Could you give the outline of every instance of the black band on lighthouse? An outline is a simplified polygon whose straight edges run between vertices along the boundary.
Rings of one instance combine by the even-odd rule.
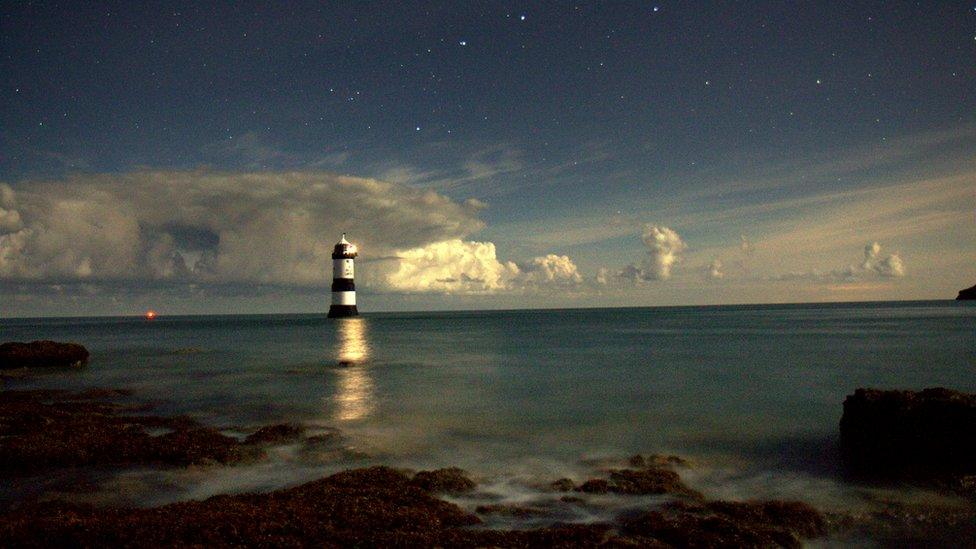
[[[331,291],[335,292],[342,291],[355,291],[354,279],[338,278],[334,278],[332,284]]]
[[[335,304],[330,307],[328,314],[328,318],[338,318],[356,316],[358,315],[358,311],[356,305],[335,305]]]

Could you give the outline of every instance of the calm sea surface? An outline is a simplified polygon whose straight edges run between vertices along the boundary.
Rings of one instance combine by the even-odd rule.
[[[589,459],[638,453],[676,453],[702,465],[689,473],[689,481],[715,496],[788,496],[845,499],[847,493],[835,470],[836,434],[844,397],[858,387],[908,388],[943,386],[976,393],[976,305],[946,301],[937,302],[482,312],[369,314],[337,322],[318,315],[160,317],[151,322],[140,318],[0,319],[0,341],[46,339],[81,342],[93,352],[87,369],[9,383],[7,387],[120,387],[134,389],[136,399],[153,401],[162,412],[189,413],[217,426],[242,429],[278,421],[298,421],[315,428],[339,428],[366,461],[418,467],[457,465],[510,490],[514,479],[585,475],[579,464]],[[201,496],[220,491],[272,487],[321,476],[323,467],[284,454],[271,463],[215,478],[183,478],[170,497]]]

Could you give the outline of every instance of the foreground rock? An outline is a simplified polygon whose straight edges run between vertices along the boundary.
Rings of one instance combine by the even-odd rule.
[[[115,400],[128,394],[123,391],[98,389],[79,393],[45,390],[0,392],[0,478],[59,469],[110,465],[115,466],[178,466],[216,464],[233,464],[260,458],[264,454],[260,445],[293,439],[300,435],[300,428],[288,424],[263,428],[243,442],[184,416],[170,417],[147,415],[144,407],[120,404]]]
[[[826,523],[822,515],[808,505],[798,502],[731,502],[720,501],[698,504],[676,502],[665,506],[661,509],[633,515],[622,520],[621,533],[638,542],[648,542],[653,541],[677,547],[801,547],[801,538],[814,538],[826,534]]]
[[[976,285],[959,291],[958,295],[956,300],[976,300]]]
[[[666,456],[652,455],[647,457],[635,455],[627,461],[634,468],[607,469],[608,479],[591,479],[574,488],[568,479],[560,479],[552,484],[551,488],[557,491],[566,491],[570,489],[586,493],[612,493],[628,495],[658,495],[665,494],[701,500],[702,494],[688,487],[681,479],[679,474],[671,468],[675,466],[686,466],[687,462],[675,456]]]
[[[0,344],[0,370],[7,370],[21,368],[54,367],[81,367],[88,363],[89,353],[84,346],[74,343],[64,343],[45,340],[27,343],[19,342],[9,342]]]
[[[434,493],[461,494],[472,491],[477,485],[467,476],[465,471],[455,467],[428,471],[424,471],[417,473],[411,481],[411,484],[426,491]]]
[[[976,396],[940,388],[930,388],[919,392],[860,389],[845,399],[843,416],[840,423],[842,451],[846,466],[857,476],[912,480],[939,480],[956,479],[964,475],[976,473]]]
[[[817,512],[797,502],[745,503],[715,502],[697,505],[677,504],[623,519],[617,524],[605,523],[553,526],[536,530],[506,531],[467,528],[481,522],[479,518],[421,488],[417,478],[383,466],[342,472],[318,481],[270,493],[217,496],[204,501],[181,502],[153,509],[80,507],[61,503],[28,506],[0,516],[0,537],[9,546],[142,546],[150,543],[154,546],[229,545],[294,546],[298,545],[359,546],[523,547],[527,546],[596,547],[737,546],[741,547],[798,546],[800,537],[819,536],[823,531],[823,520]],[[481,511],[498,512],[503,509],[486,508]]]

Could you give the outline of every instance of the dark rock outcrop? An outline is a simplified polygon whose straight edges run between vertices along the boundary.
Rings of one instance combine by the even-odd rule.
[[[280,444],[295,441],[301,438],[304,432],[303,427],[293,424],[285,423],[266,426],[246,437],[245,443],[250,444]]]
[[[411,479],[410,484],[428,492],[437,493],[441,493],[456,494],[468,492],[474,489],[476,485],[467,475],[465,471],[456,467],[452,467],[430,471],[422,471],[418,473]]]
[[[75,343],[62,343],[46,340],[27,342],[9,342],[0,344],[0,370],[23,368],[50,367],[81,367],[87,364],[90,352],[83,346]]]
[[[126,392],[107,390],[90,390],[79,394],[60,391],[36,390],[32,391],[0,391],[0,477],[27,474],[56,469],[112,465],[147,465],[180,466],[217,463],[230,464],[258,458],[263,454],[259,448],[245,444],[184,416],[171,417],[133,414],[144,409],[110,401]],[[166,432],[155,437],[152,433],[160,429]]]
[[[622,518],[618,524],[600,523],[552,526],[534,530],[492,530],[467,527],[481,523],[479,518],[421,488],[404,473],[383,466],[346,471],[303,485],[262,494],[221,495],[202,501],[180,502],[156,508],[85,507],[63,503],[31,504],[0,515],[0,538],[9,546],[143,546],[149,539],[154,546],[259,546],[394,547],[660,547],[679,546],[702,547],[797,547],[800,539],[822,535],[824,521],[815,510],[796,502],[670,504],[656,510]],[[495,505],[478,509],[481,513],[530,518],[544,512],[541,508]]]
[[[661,509],[641,513],[621,519],[621,532],[631,539],[662,542],[674,547],[801,547],[800,538],[816,538],[826,533],[826,523],[822,515],[812,508],[800,502],[734,502],[718,501],[699,504],[676,502],[665,506]]]
[[[866,477],[913,480],[945,480],[976,472],[976,395],[962,393],[941,388],[930,388],[919,392],[891,390],[859,389],[845,399],[843,416],[840,423],[841,443],[845,464],[853,474]]]
[[[976,300],[976,285],[959,291],[956,300]]]
[[[701,494],[685,485],[678,474],[671,470],[658,467],[648,467],[641,469],[610,469],[608,479],[589,479],[575,489],[585,493],[613,493],[631,495],[668,494],[693,498],[702,498]]]

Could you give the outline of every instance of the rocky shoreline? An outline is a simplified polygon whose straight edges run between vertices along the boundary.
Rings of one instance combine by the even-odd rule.
[[[149,508],[86,504],[59,496],[63,491],[14,502],[0,517],[0,538],[4,546],[189,545],[258,545],[485,546],[796,547],[814,538],[932,541],[976,533],[976,514],[972,506],[953,507],[913,506],[895,502],[869,513],[823,511],[799,501],[715,501],[686,484],[680,473],[693,466],[677,456],[639,455],[594,464],[594,476],[585,480],[559,479],[539,482],[545,500],[464,506],[463,500],[482,489],[463,469],[451,468],[416,472],[376,466],[347,470],[289,488],[269,492],[214,496],[202,501],[185,501]],[[338,444],[338,433],[308,434],[301,425],[272,424],[235,437],[185,416],[157,416],[126,391],[95,389],[79,392],[30,390],[0,392],[0,481],[93,468],[143,468],[230,467],[263,461],[270,447],[293,444],[305,449]],[[634,498],[634,505],[608,519],[582,523],[559,522],[570,509],[590,509],[608,497]],[[497,517],[546,519],[541,527],[504,529],[486,527]],[[75,492],[87,489],[80,476]]]

